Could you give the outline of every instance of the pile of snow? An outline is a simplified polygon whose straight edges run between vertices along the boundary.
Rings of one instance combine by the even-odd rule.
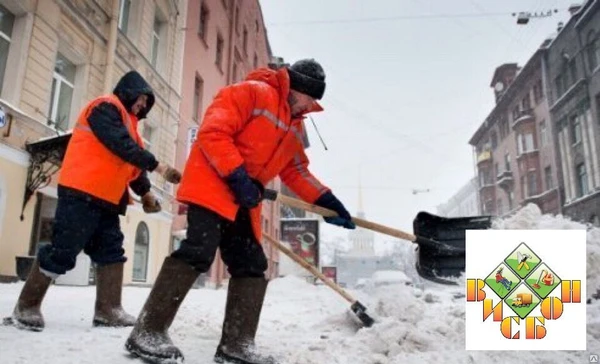
[[[283,364],[371,364],[440,363],[449,364],[482,363],[588,363],[590,354],[600,354],[600,300],[587,305],[588,325],[588,352],[545,352],[465,351],[465,307],[463,282],[453,288],[422,280],[414,271],[414,257],[411,245],[406,243],[405,276],[394,283],[389,278],[400,278],[396,273],[381,273],[376,277],[393,285],[373,286],[367,291],[348,291],[369,309],[367,313],[378,321],[373,327],[357,330],[348,313],[350,304],[325,285],[310,285],[303,279],[291,276],[274,280],[269,286],[257,338],[258,347],[277,356]],[[129,358],[122,347],[131,329],[99,329],[91,327],[95,287],[76,287],[52,286],[43,307],[47,329],[41,333],[22,332],[11,327],[0,326],[0,363],[19,364],[62,364],[143,363]],[[226,290],[194,289],[188,294],[170,330],[171,336],[186,356],[186,363],[210,363],[220,336],[226,294]],[[494,229],[584,229],[588,227],[559,216],[544,216],[534,204],[524,208],[513,217],[495,222]],[[588,231],[588,292],[594,292],[600,285],[600,230],[591,227]],[[23,283],[0,284],[0,315],[10,314]],[[126,287],[124,291],[124,306],[131,313],[138,314],[149,292],[148,288]]]
[[[379,271],[375,272],[372,276],[372,280],[376,286],[380,286],[392,284],[403,284],[407,285],[411,283],[412,280],[402,271],[385,270],[383,271]]]

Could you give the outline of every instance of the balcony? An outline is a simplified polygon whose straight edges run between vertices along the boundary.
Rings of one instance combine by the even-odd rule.
[[[557,199],[558,197],[558,189],[556,188],[552,188],[552,189],[533,195],[534,194],[529,195],[523,200],[522,204],[523,206],[529,203],[533,203],[538,205],[542,207],[544,203],[553,199]]]
[[[522,126],[528,124],[532,122],[535,122],[535,116],[534,112],[532,108],[528,108],[530,109],[521,110],[518,115],[518,116],[514,121],[512,126],[513,130],[516,130]]]
[[[492,158],[492,154],[491,151],[487,150],[487,151],[480,152],[477,156],[477,165],[479,165],[486,162],[491,162]]]
[[[486,182],[485,184],[480,186],[479,189],[480,192],[483,192],[493,190],[495,189],[495,184],[494,184],[490,182]]]
[[[531,160],[536,161],[539,157],[539,149],[531,149],[533,150],[523,151],[517,155],[517,161],[520,162],[524,160]]]
[[[512,187],[514,182],[513,175],[512,171],[508,170],[498,174],[497,179],[497,184],[502,188],[506,190],[508,190]]]

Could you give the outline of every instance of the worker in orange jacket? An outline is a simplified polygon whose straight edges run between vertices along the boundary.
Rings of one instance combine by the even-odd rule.
[[[167,332],[181,303],[199,274],[209,270],[218,248],[231,276],[221,339],[215,355],[215,362],[224,362],[260,364],[275,363],[274,357],[261,355],[254,350],[254,341],[267,285],[264,273],[269,266],[261,245],[261,203],[264,186],[278,176],[295,193],[304,200],[336,211],[339,216],[327,218],[327,222],[351,229],[356,228],[347,210],[331,191],[309,172],[305,150],[306,132],[302,121],[307,113],[323,110],[316,100],[321,99],[325,90],[325,74],[320,64],[311,59],[305,59],[278,70],[263,68],[250,72],[245,81],[225,87],[217,95],[205,114],[185,168],[177,196],[178,200],[189,205],[187,235],[179,248],[166,258],[157,279],[126,345],[128,351],[145,359],[159,363],[184,358],[181,352],[172,342]]]
[[[146,171],[155,171],[172,183],[178,183],[181,177],[178,171],[163,163],[159,163],[153,154],[146,150],[137,129],[138,121],[145,118],[156,100],[152,89],[139,73],[131,70],[121,78],[111,94],[99,97],[88,103],[79,115],[65,154],[58,180],[58,201],[56,210],[51,244],[41,247],[22,290],[12,316],[5,321],[26,330],[39,331],[44,330],[44,320],[40,310],[43,299],[52,281],[75,267],[77,255],[83,250],[96,265],[96,286],[97,292],[93,325],[114,327],[133,326],[135,318],[124,311],[121,304],[121,297],[123,278],[123,266],[126,259],[122,245],[124,237],[121,231],[119,215],[124,215],[128,204],[132,203],[128,190],[128,186],[142,198],[143,210],[148,213],[160,212],[161,208],[152,192]]]

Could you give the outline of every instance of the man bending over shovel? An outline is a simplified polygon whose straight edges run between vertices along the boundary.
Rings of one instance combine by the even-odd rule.
[[[221,339],[214,358],[216,362],[251,364],[277,363],[272,357],[261,355],[254,350],[254,341],[267,285],[264,273],[268,266],[261,244],[261,202],[265,184],[279,176],[286,185],[303,200],[336,211],[339,216],[327,218],[327,222],[351,229],[356,228],[348,211],[329,189],[320,183],[307,169],[309,162],[304,152],[306,133],[303,124],[304,115],[323,110],[316,100],[322,98],[325,90],[325,74],[320,64],[310,58],[277,70],[262,68],[251,72],[245,81],[226,87],[219,92],[206,112],[185,168],[177,197],[179,201],[189,205],[187,235],[178,249],[165,259],[157,279],[133,330],[126,343],[126,349],[133,354],[156,363],[174,362],[183,359],[183,354],[171,341],[168,330],[184,298],[199,274],[209,270],[218,248],[231,276],[229,286]]]

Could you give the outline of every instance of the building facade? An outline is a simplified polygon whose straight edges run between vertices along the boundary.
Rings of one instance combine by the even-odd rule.
[[[56,175],[70,132],[82,107],[93,98],[110,92],[123,73],[136,69],[152,86],[156,95],[156,102],[147,119],[140,123],[140,132],[148,147],[162,162],[174,164],[179,112],[183,46],[182,28],[185,20],[186,0],[133,1],[129,0],[72,0],[24,1],[0,0],[0,116],[4,116],[0,126],[0,276],[10,278],[16,275],[16,257],[33,257],[41,245],[49,243],[56,204]],[[164,211],[155,215],[144,214],[138,199],[121,221],[125,239],[124,248],[129,259],[125,266],[125,283],[151,284],[170,248],[172,216],[169,205],[173,198],[173,186],[155,174],[149,174],[153,190],[163,202]]]
[[[477,178],[472,178],[454,195],[445,203],[437,206],[437,211],[438,215],[446,217],[453,217],[476,216],[480,215],[479,188]]]
[[[496,105],[469,142],[474,148],[478,178],[480,207],[483,215],[504,216],[529,203],[536,203],[544,213],[559,213],[560,204],[554,144],[552,140],[552,128],[547,99],[547,81],[544,71],[546,66],[544,57],[550,40],[546,40],[522,68],[513,63],[504,64],[496,69],[490,85],[495,91]]]
[[[186,21],[183,33],[185,38],[183,61],[182,99],[179,115],[179,129],[176,139],[176,166],[183,170],[191,148],[205,111],[219,90],[227,85],[243,80],[247,73],[258,67],[266,67],[271,60],[271,52],[259,2],[255,0],[188,0]],[[273,237],[279,237],[279,202],[264,202],[262,215],[263,233]],[[199,278],[199,285],[219,286],[227,280],[228,274],[218,253],[215,261],[209,272]],[[171,249],[176,248],[184,237],[187,226],[186,214],[187,208],[184,204],[178,204],[174,207],[173,240]],[[268,278],[278,276],[279,254],[266,240],[262,244],[269,261]],[[277,180],[265,187],[280,190],[280,181]]]
[[[558,24],[556,34],[546,40],[521,70],[514,64],[505,64],[497,69],[491,86],[495,87],[497,104],[493,111],[471,139],[476,155],[482,213],[502,215],[517,207],[527,203],[536,203],[544,213],[561,213],[575,220],[600,226],[600,26],[600,0],[589,0],[580,5],[573,5],[569,8],[570,16],[567,22]],[[513,171],[509,168],[516,162],[517,169]]]
[[[550,46],[547,55],[550,103],[550,109],[555,130],[554,140],[557,146],[557,157],[559,161],[559,174],[563,203],[563,213],[579,221],[592,223],[600,227],[600,127],[599,123],[600,91],[600,0],[587,1],[583,6],[571,6],[572,16],[566,24],[560,24],[558,34]]]

